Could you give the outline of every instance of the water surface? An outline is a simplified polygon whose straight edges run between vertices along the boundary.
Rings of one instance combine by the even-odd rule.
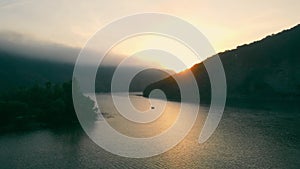
[[[43,168],[47,169],[60,168],[296,168],[300,168],[300,124],[299,109],[295,108],[280,109],[256,109],[226,108],[221,121],[217,129],[210,139],[203,144],[198,144],[197,140],[208,111],[208,107],[200,107],[198,117],[195,125],[185,139],[172,149],[160,155],[143,159],[133,159],[117,156],[105,151],[99,147],[88,138],[86,134],[76,127],[72,127],[64,129],[45,129],[32,131],[3,134],[0,135],[0,159],[1,169],[22,168]],[[149,137],[160,133],[169,128],[177,117],[180,104],[175,102],[168,102],[166,105],[166,111],[155,121],[151,123],[141,125],[129,122],[119,114],[111,103],[111,99],[107,94],[98,95],[99,105],[107,120],[114,128],[124,134],[134,137]],[[151,108],[149,100],[139,96],[131,95],[132,104],[139,110],[145,110]],[[102,121],[98,121],[95,126],[95,130],[98,125]]]

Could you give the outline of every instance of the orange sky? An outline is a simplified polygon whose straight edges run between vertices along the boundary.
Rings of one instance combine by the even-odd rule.
[[[137,1],[127,0],[113,0],[109,1],[93,0],[88,1],[70,0],[55,1],[45,0],[32,0],[26,1],[8,0],[0,1],[0,31],[9,31],[21,33],[37,39],[81,48],[92,35],[103,26],[118,18],[128,15],[145,12],[158,12],[165,13],[179,17],[187,21],[197,27],[209,40],[217,53],[229,49],[235,48],[236,46],[258,40],[270,34],[278,32],[284,29],[290,28],[300,23],[300,17],[299,13],[300,5],[300,0],[253,0],[249,1],[231,0],[224,1],[220,0],[188,0],[190,1],[170,0],[141,0]],[[145,39],[133,40],[124,43],[124,45],[131,49],[136,48],[136,51],[143,49],[144,45],[157,44],[157,40],[146,37]],[[179,54],[186,53],[185,58],[189,66],[198,61],[182,49],[174,52]],[[163,66],[179,71],[182,68],[169,66],[166,61],[157,59],[156,61]],[[126,54],[126,49],[117,46],[114,53]],[[165,40],[166,45],[161,45],[168,49],[168,45],[176,45],[176,43]]]

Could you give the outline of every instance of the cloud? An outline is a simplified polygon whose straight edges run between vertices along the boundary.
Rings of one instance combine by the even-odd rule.
[[[12,6],[25,3],[28,3],[28,0],[27,1],[13,0],[1,0],[0,3],[0,8]]]
[[[0,34],[0,51],[15,55],[19,57],[23,57],[39,59],[50,61],[62,62],[65,63],[70,63],[74,64],[81,50],[80,48],[76,48],[68,46],[61,44],[44,41],[36,38],[32,36],[16,32],[8,31],[2,31]],[[105,57],[103,60],[102,65],[111,66],[115,66],[119,64],[126,56],[115,54],[110,54],[109,57]],[[132,58],[130,63],[125,66],[136,67],[142,67],[146,65],[153,64],[146,61],[142,59],[136,58]],[[94,65],[99,58],[94,51],[89,51],[92,56],[95,56],[95,60],[88,60],[83,64],[90,65]],[[155,66],[159,67],[158,65]]]
[[[63,62],[67,62],[74,63],[80,50],[79,48],[75,48],[67,46],[60,44],[48,42],[36,39],[30,35],[26,35],[19,33],[7,31],[3,31],[1,32],[0,33],[0,50],[8,53],[12,53],[17,55],[21,57],[27,57],[48,60]]]

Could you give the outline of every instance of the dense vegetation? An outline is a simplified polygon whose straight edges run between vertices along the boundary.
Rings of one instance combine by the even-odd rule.
[[[61,84],[54,84],[47,82],[44,86],[36,85],[29,87],[19,88],[15,90],[4,92],[0,95],[0,124],[2,129],[6,128],[13,129],[25,128],[37,126],[54,127],[52,126],[65,125],[75,124],[78,122],[76,114],[73,106],[72,93],[72,83],[68,82]],[[94,108],[94,102],[89,98],[78,92],[79,88],[75,86],[76,90],[75,94],[79,95],[81,98],[82,105],[85,105],[84,110],[86,114],[90,120],[96,120],[96,113],[97,109]]]
[[[71,63],[63,63],[56,61],[38,59],[28,56],[20,54],[16,54],[11,51],[5,51],[0,47],[0,92],[2,91],[9,90],[13,87],[28,87],[32,86],[36,84],[43,84],[49,81],[56,83],[62,83],[71,80],[73,75],[74,63],[75,61]],[[160,79],[167,77],[166,73],[162,71],[152,69],[143,71],[136,76],[132,81],[130,86],[130,90],[136,92],[142,92],[146,86]],[[96,78],[96,92],[110,92],[111,88],[111,83],[114,72],[116,68],[115,66],[102,66],[98,70]],[[134,67],[126,67],[120,72],[124,72],[125,75],[138,68]],[[91,91],[82,91],[85,92],[93,92]],[[175,72],[169,71],[171,73]]]
[[[249,44],[240,46],[235,49],[226,51],[218,54],[223,64],[226,76],[227,84],[227,102],[236,103],[242,100],[251,101],[282,100],[299,100],[300,96],[300,58],[299,54],[300,44],[300,25],[299,25],[289,30],[286,30],[274,35],[269,36],[259,41]],[[210,61],[214,56],[205,61],[195,65],[190,69],[194,75],[197,81],[201,98],[201,102],[209,102],[211,89],[209,78],[205,68],[205,63]],[[180,100],[180,94],[178,86],[172,77],[169,77],[165,79],[150,85],[144,90],[144,96],[148,97],[150,93],[153,89],[160,89],[164,91],[169,99],[176,100]],[[187,79],[186,74],[183,72],[175,75],[177,79]],[[186,80],[187,85],[190,83]]]

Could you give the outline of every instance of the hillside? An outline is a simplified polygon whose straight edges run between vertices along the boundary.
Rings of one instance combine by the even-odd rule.
[[[22,55],[0,50],[0,92],[9,90],[13,90],[19,87],[28,87],[37,84],[44,85],[47,81],[60,84],[71,80],[73,75],[74,63],[65,63],[54,61],[45,60],[39,59],[34,59],[27,56]],[[135,77],[131,83],[130,87],[130,91],[141,92],[144,90],[146,86],[154,82],[158,79],[162,79],[168,76],[163,71],[154,70],[144,71],[140,73]],[[105,66],[98,70],[96,81],[96,92],[109,92],[110,90],[111,81],[115,68],[116,67],[110,66]],[[124,69],[124,72],[131,71],[135,67],[128,67]],[[90,91],[83,91],[86,92],[92,92]]]
[[[16,88],[17,87],[22,87],[31,86],[35,84],[43,84],[49,81],[56,83],[61,83],[72,80],[73,67],[72,64],[54,62],[37,59],[33,59],[22,55],[22,56],[14,54],[4,51],[0,51],[0,91],[4,91]]]
[[[228,100],[259,100],[276,99],[280,100],[285,99],[294,99],[300,97],[300,25],[298,25],[291,29],[283,31],[277,34],[268,36],[262,40],[240,46],[235,49],[223,52],[218,54],[223,64],[226,76],[227,86],[227,95]],[[217,56],[213,56],[203,62],[195,65],[191,68],[190,68],[197,80],[200,93],[201,101],[209,102],[210,98],[210,84],[208,76],[203,63],[208,62],[211,58]],[[165,79],[149,85],[144,91],[144,96],[148,97],[150,92],[154,89],[160,89],[166,92],[167,97],[172,100],[180,100],[180,94],[177,85],[171,76]],[[175,74],[178,78],[186,78],[184,73]]]

